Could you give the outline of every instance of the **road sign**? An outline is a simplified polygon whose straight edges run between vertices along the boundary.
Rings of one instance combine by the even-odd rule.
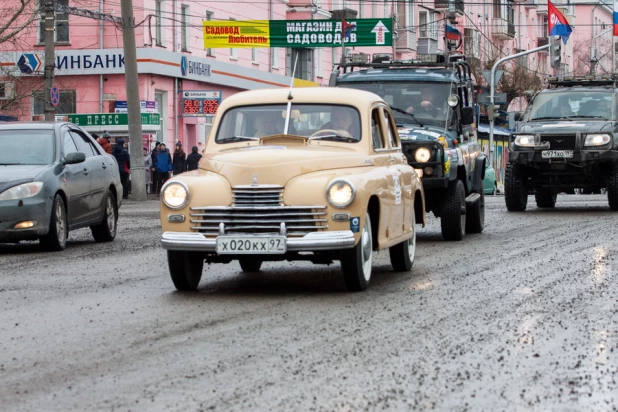
[[[494,86],[498,83],[502,76],[504,72],[504,70],[496,70],[495,73]],[[491,72],[491,70],[483,70],[482,73],[488,85],[491,86],[490,76]]]
[[[55,84],[51,86],[50,92],[51,102],[52,106],[57,107],[59,103],[60,99],[60,95],[58,87]]]
[[[494,104],[505,104],[507,101],[507,97],[506,93],[495,93],[494,96]],[[490,94],[479,94],[477,98],[478,102],[478,103],[486,105],[490,103]]]

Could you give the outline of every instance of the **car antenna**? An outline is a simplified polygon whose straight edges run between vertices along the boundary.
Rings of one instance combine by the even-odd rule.
[[[296,55],[292,73],[289,93],[287,99],[288,99],[286,115],[284,129],[284,134],[288,134],[290,120],[292,99],[293,99],[292,92],[297,64],[298,58],[298,53],[296,53]]]

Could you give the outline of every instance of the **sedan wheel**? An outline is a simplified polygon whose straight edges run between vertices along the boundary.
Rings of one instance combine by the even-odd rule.
[[[53,202],[49,229],[48,233],[40,238],[41,245],[46,249],[52,251],[58,251],[66,249],[66,244],[68,233],[68,227],[66,211],[64,201],[61,196],[56,195]]]
[[[177,290],[184,291],[192,291],[197,289],[202,276],[204,261],[204,254],[197,252],[175,251],[168,250],[167,252],[170,275]]]
[[[412,230],[413,232],[412,237],[400,243],[389,248],[390,261],[394,271],[400,272],[411,271],[415,257],[416,238],[415,219],[414,211],[413,210],[412,221]]]
[[[352,249],[346,249],[341,251],[341,264],[344,280],[346,287],[349,291],[362,291],[366,289],[371,279],[373,250],[371,223],[368,213],[365,217],[365,222],[359,242]]]
[[[93,237],[96,242],[106,242],[113,241],[115,238],[117,230],[117,223],[118,215],[115,197],[109,189],[105,201],[105,208],[102,222],[100,224],[90,227]]]

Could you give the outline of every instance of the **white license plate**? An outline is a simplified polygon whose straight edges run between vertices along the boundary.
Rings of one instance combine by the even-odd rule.
[[[573,158],[573,150],[543,150],[542,153],[542,158]]]
[[[219,236],[216,241],[216,250],[218,254],[283,254],[287,252],[286,237],[282,236]]]

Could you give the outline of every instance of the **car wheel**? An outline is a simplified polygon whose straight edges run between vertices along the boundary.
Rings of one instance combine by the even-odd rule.
[[[102,223],[90,227],[93,237],[96,242],[106,242],[113,241],[115,238],[117,230],[117,224],[118,214],[115,197],[109,189],[104,203],[105,207]]]
[[[446,197],[442,202],[440,214],[441,218],[441,230],[443,238],[448,241],[459,241],[463,239],[465,231],[466,221],[465,191],[463,183],[459,180],[449,181]]]
[[[412,268],[415,256],[416,239],[415,218],[414,211],[413,209],[412,220],[412,229],[413,233],[411,238],[389,248],[389,254],[392,267],[395,272],[403,272],[410,271]]]
[[[60,195],[56,195],[53,202],[49,229],[48,233],[40,238],[41,245],[46,249],[52,251],[60,251],[65,249],[68,235],[68,226],[66,210],[64,201]]]
[[[239,263],[241,267],[241,269],[245,272],[256,272],[260,271],[261,266],[263,262],[260,260],[253,259],[249,258],[242,258],[244,259],[239,259]]]
[[[535,193],[535,197],[536,203],[538,208],[554,208],[556,203],[557,195],[556,193],[552,193],[552,189],[538,189]]]
[[[360,239],[356,245],[350,249],[345,249],[341,251],[341,266],[346,289],[350,291],[362,291],[366,289],[371,279],[373,251],[371,223],[368,212],[365,217],[365,222],[362,230]]]
[[[606,188],[607,193],[610,210],[614,211],[618,211],[618,165],[616,165],[611,172],[609,178],[608,177],[607,190]]]
[[[467,207],[466,216],[466,233],[482,233],[484,228],[485,210],[485,204],[484,193],[481,191],[479,200]]]
[[[204,261],[204,255],[199,252],[175,251],[168,250],[167,252],[169,269],[172,280],[177,290],[184,291],[192,291],[197,289],[202,276]]]
[[[506,209],[511,212],[517,211],[521,212],[526,210],[528,195],[526,183],[526,178],[523,169],[520,165],[508,163],[506,168],[505,175],[505,182],[504,186]]]

